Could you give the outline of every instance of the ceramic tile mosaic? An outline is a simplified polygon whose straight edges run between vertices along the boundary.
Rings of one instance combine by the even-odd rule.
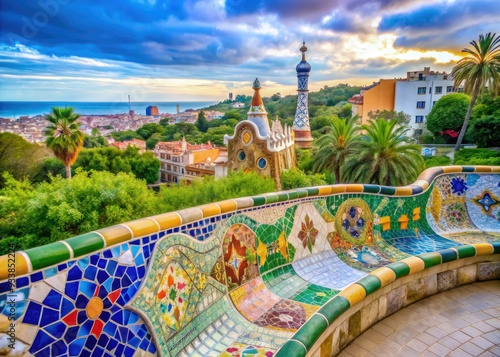
[[[345,263],[331,250],[313,255],[301,260],[295,261],[292,265],[298,275],[307,281],[317,285],[337,290],[340,290],[352,283],[365,276],[366,273],[353,268]]]
[[[479,231],[470,218],[466,205],[468,188],[466,175],[446,175],[438,178],[433,187],[427,204],[426,211],[427,221],[437,234],[469,232]]]
[[[481,176],[476,174],[467,175],[467,184],[468,188],[466,192],[467,203],[467,209],[472,221],[476,227],[484,231],[493,232],[500,232],[500,175],[485,175]]]
[[[21,272],[13,284],[7,280],[0,281],[0,350],[8,352],[6,327],[11,314],[17,326],[16,343],[10,355],[57,356],[257,356],[273,357],[302,326],[326,326],[325,316],[317,320],[317,312],[332,304],[344,310],[346,301],[342,291],[353,282],[364,293],[381,281],[368,272],[414,255],[464,245],[462,256],[473,256],[477,250],[468,243],[500,242],[500,175],[475,173],[473,167],[447,168],[447,175],[439,167],[425,172],[420,185],[397,188],[372,185],[343,185],[316,187],[227,201],[146,220],[127,223],[56,245],[57,254],[45,255],[46,262],[37,257],[44,251],[28,251],[18,256]],[[482,244],[476,249],[484,254],[500,248]],[[127,238],[146,230],[155,231],[143,237]],[[431,266],[438,257],[431,254],[428,258]]]
[[[291,231],[288,241],[295,247],[295,254],[294,259],[297,260],[316,253],[330,249],[328,240],[326,239],[329,229],[328,224],[317,210],[312,203],[306,203],[298,206],[296,210],[294,220],[295,224]]]

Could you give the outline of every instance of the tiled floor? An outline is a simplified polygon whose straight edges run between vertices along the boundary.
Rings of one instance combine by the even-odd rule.
[[[366,331],[341,352],[340,357],[407,356],[440,356],[463,357],[477,356],[486,357],[500,356],[500,280],[472,284],[443,292],[411,305],[405,308],[376,324]]]

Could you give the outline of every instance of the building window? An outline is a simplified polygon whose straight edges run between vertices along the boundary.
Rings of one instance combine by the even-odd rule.
[[[423,123],[423,121],[424,117],[422,116],[416,116],[415,118],[415,122],[418,123]]]
[[[418,101],[416,107],[416,108],[421,109],[425,108],[425,101]]]
[[[433,101],[432,106],[434,106],[436,102],[437,101]]]
[[[418,87],[418,94],[426,94],[426,87]]]
[[[447,93],[453,92],[453,86],[447,86]]]
[[[457,92],[459,93],[463,93],[464,92],[464,88],[458,88]]]
[[[435,87],[435,94],[441,94],[442,92],[442,86],[439,86]]]
[[[418,135],[422,135],[423,133],[423,129],[415,129],[415,134]]]
[[[240,150],[237,155],[237,156],[240,161],[244,161],[246,157],[246,155],[244,151],[242,150]]]

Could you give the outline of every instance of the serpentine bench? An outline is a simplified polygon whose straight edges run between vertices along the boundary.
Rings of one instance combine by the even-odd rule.
[[[450,166],[425,170],[413,185],[402,187],[389,187],[366,184],[349,184],[306,188],[223,201],[128,222],[47,245],[0,257],[0,350],[16,355],[53,356],[278,356],[333,355],[372,324],[408,304],[439,291],[479,279],[498,279],[500,272],[500,167]]]

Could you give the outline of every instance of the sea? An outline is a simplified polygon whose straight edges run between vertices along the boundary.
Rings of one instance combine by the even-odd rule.
[[[121,114],[129,112],[129,102],[59,102],[37,101],[32,102],[26,101],[0,101],[0,118],[18,118],[22,116],[27,116],[32,117],[38,115],[48,114],[53,107],[73,107],[76,113],[83,115],[100,115]],[[137,114],[145,115],[147,106],[157,106],[160,114],[164,114],[168,113],[175,114],[177,110],[175,106],[180,105],[180,112],[190,109],[200,109],[219,103],[215,101],[179,101],[177,102],[130,102],[130,108]]]

